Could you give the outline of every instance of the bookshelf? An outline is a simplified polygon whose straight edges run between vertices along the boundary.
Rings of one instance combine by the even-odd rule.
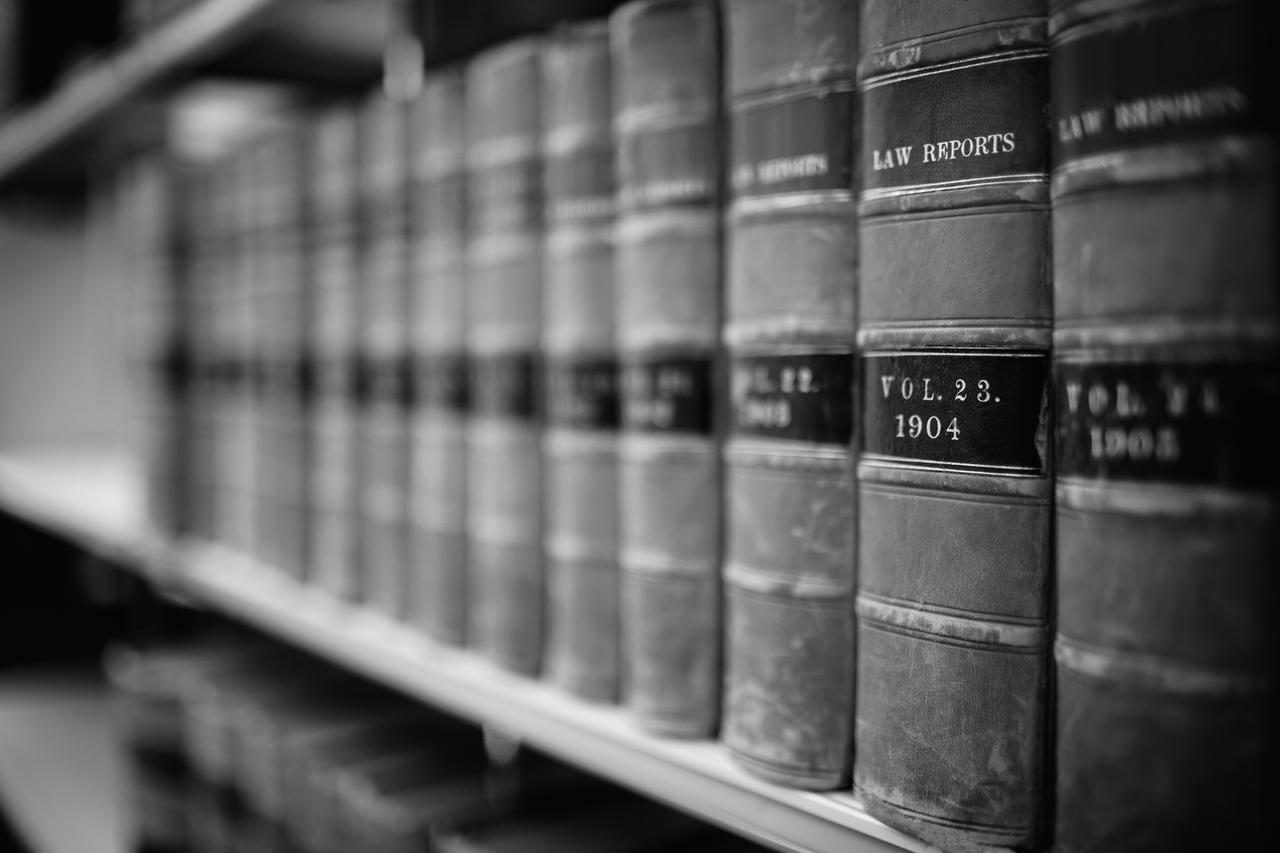
[[[165,543],[144,526],[139,473],[125,454],[108,450],[8,448],[0,452],[0,509],[143,573],[166,588],[409,695],[479,723],[495,727],[557,757],[778,850],[856,853],[905,850],[922,853],[932,848],[891,829],[868,816],[854,797],[846,793],[818,794],[784,788],[753,778],[736,767],[716,742],[662,739],[636,728],[622,709],[579,701],[542,682],[508,674],[464,652],[437,646],[404,626],[300,584],[229,550],[203,543]]]
[[[139,106],[145,108],[152,93],[179,83],[196,72],[233,77],[274,77],[338,88],[371,82],[380,70],[386,22],[364,9],[363,19],[354,17],[344,4],[329,4],[303,21],[299,4],[288,0],[202,0],[156,28],[77,68],[45,99],[0,118],[0,185],[30,185],[42,190],[78,182],[89,154],[106,141],[119,146],[121,135],[138,135]],[[279,41],[299,42],[290,48],[281,48]]]

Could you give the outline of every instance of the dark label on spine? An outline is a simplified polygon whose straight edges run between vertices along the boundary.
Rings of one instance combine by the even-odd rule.
[[[619,421],[618,366],[614,359],[564,359],[551,362],[548,366],[548,420],[552,425],[580,429],[611,430],[617,428]]]
[[[1124,16],[1111,26],[1088,25],[1075,32],[1068,30],[1054,47],[1053,79],[1055,164],[1102,152],[1187,141],[1262,128],[1258,94],[1259,74],[1251,68],[1263,54],[1251,47],[1259,36],[1251,32],[1249,3],[1232,3],[1203,3],[1189,10],[1185,4],[1154,4],[1144,16]]]
[[[536,417],[536,368],[535,357],[532,353],[522,352],[475,357],[471,362],[472,378],[471,384],[473,410],[478,414],[528,420]]]
[[[952,67],[928,68],[876,78],[864,83],[863,118],[864,147],[863,194],[872,196],[908,187],[991,182],[1046,174],[1049,154],[1047,113],[1049,92],[1048,59],[1045,51],[1021,51],[981,59]]]
[[[946,470],[1001,474],[1044,474],[1049,364],[1047,352],[922,351],[863,354],[861,395],[864,421],[864,459]]]
[[[738,434],[820,443],[846,445],[852,437],[852,402],[854,390],[854,360],[851,352],[740,356],[733,359],[731,367],[731,392],[735,429]]]
[[[362,359],[364,379],[364,400],[369,403],[391,403],[400,404],[406,401],[409,392],[405,387],[406,372],[404,360],[391,356],[370,356]]]
[[[447,234],[462,235],[465,227],[465,180],[462,174],[449,174],[432,179],[424,180],[421,185],[418,213],[425,233],[431,236]]]
[[[545,169],[546,191],[549,217],[556,221],[572,221],[603,218],[612,216],[614,205],[614,160],[612,147],[598,145],[586,148],[575,148],[547,158]]]
[[[542,196],[538,160],[525,159],[476,169],[471,176],[471,224],[477,233],[498,233],[534,229],[541,221]]]
[[[706,355],[692,355],[683,357],[671,357],[627,363],[622,370],[622,414],[624,428],[635,431],[684,433],[709,436],[712,428],[713,396],[712,359]]]
[[[1058,364],[1056,386],[1058,472],[1065,476],[1253,488],[1273,486],[1278,454],[1269,419],[1280,405],[1280,380],[1272,364],[1225,362],[1114,363],[1066,361]]]
[[[852,190],[854,173],[853,150],[854,92],[828,89],[821,92],[794,98],[738,108],[731,117],[731,188],[736,195],[744,196],[803,191]]]
[[[417,384],[416,396],[424,408],[442,411],[466,412],[469,402],[468,362],[464,353],[442,353],[423,356],[419,361],[415,380]]]
[[[718,148],[714,127],[709,117],[706,122],[625,135],[620,139],[619,166],[620,199],[623,207],[632,209],[672,205],[700,205],[712,203],[716,196]]]

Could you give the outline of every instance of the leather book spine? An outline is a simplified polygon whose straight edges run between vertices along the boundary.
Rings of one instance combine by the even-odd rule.
[[[467,496],[469,628],[467,643],[504,668],[529,676],[540,673],[544,640],[543,490],[538,356],[541,326],[542,225],[540,41],[529,37],[490,49],[471,60],[465,72],[469,227],[467,272],[468,312],[467,343],[472,375],[472,414],[467,436],[468,492]]]
[[[306,441],[302,431],[302,393],[297,366],[301,350],[304,318],[299,243],[302,135],[296,126],[285,123],[258,143],[258,174],[263,190],[259,251],[260,289],[259,307],[263,394],[259,434],[263,443],[258,468],[262,506],[261,557],[266,564],[300,579],[304,575],[303,508]]]
[[[221,541],[241,554],[256,555],[259,541],[257,467],[259,444],[258,428],[260,409],[258,326],[260,319],[257,314],[258,280],[256,257],[258,239],[258,176],[254,167],[251,148],[240,148],[229,157],[227,178],[231,185],[228,216],[227,251],[223,294],[225,329],[229,357],[223,418],[226,442],[223,446],[225,456],[220,466],[224,485],[220,515],[223,525]]]
[[[616,318],[621,377],[622,429],[619,448],[619,523],[624,667],[628,677],[626,703],[641,726],[666,735],[703,738],[714,734],[719,715],[721,629],[719,567],[721,547],[720,484],[715,397],[721,289],[719,64],[720,46],[718,5],[704,0],[641,0],[621,6],[610,18],[613,65],[618,222],[615,269]]]
[[[357,277],[355,235],[356,112],[348,104],[328,108],[314,120],[314,147],[308,169],[315,196],[315,228],[311,251],[312,275],[310,283],[312,307],[309,341],[314,373],[310,549],[312,582],[338,597],[349,599],[356,597],[355,505],[355,340],[354,309]]]
[[[185,243],[188,283],[186,295],[188,318],[188,349],[190,356],[190,407],[191,431],[189,467],[190,477],[190,536],[207,541],[211,539],[213,528],[211,455],[213,444],[211,409],[214,379],[210,308],[211,271],[213,267],[215,218],[213,214],[214,195],[211,191],[210,169],[206,163],[189,169],[184,182],[184,200],[188,208]]]
[[[861,430],[858,470],[858,652],[854,785],[872,816],[948,850],[1035,846],[1042,835],[1047,718],[1052,479],[1049,354],[1051,322],[1047,17],[1045,0],[984,0],[962,4],[863,0],[859,67],[863,136],[860,200],[859,326]]]
[[[414,372],[416,410],[413,416],[410,555],[412,620],[434,639],[453,646],[464,645],[467,630],[466,541],[466,430],[469,393],[465,335],[466,233],[463,73],[457,68],[429,73],[412,108],[411,130],[416,232],[411,239],[413,332],[410,343]]]
[[[407,161],[407,114],[404,101],[392,99],[378,89],[364,102],[361,117],[360,185],[363,247],[360,261],[358,346],[366,375],[360,422],[360,522],[359,549],[364,601],[382,613],[397,619],[406,613],[408,528],[406,514],[410,471],[408,422],[404,387],[408,332]]]
[[[158,155],[145,158],[120,171],[112,180],[95,182],[86,219],[89,261],[120,282],[119,287],[131,297],[130,349],[127,353],[131,396],[130,441],[143,465],[147,519],[156,529],[170,536],[184,532],[189,514],[184,400],[188,392],[184,361],[189,345],[186,302],[185,242],[188,230],[177,223],[184,222],[186,173],[169,159]]]
[[[593,701],[617,702],[621,683],[617,514],[617,454],[618,402],[614,310],[614,161],[610,61],[607,23],[594,22],[564,27],[549,36],[543,53],[544,214],[547,225],[544,270],[542,353],[545,367],[546,430],[544,441],[548,622],[547,677],[566,691]]]
[[[1055,850],[1247,849],[1269,840],[1274,771],[1275,603],[1278,525],[1276,444],[1267,425],[1279,402],[1280,301],[1276,281],[1275,156],[1267,58],[1273,34],[1262,2],[1056,2],[1051,4],[1057,453],[1057,722]]]
[[[728,189],[724,344],[728,353],[729,419],[725,449],[725,693],[722,738],[734,758],[750,772],[784,785],[821,790],[847,784],[851,757],[854,662],[854,499],[852,462],[856,247],[856,1],[730,0],[725,4]]]

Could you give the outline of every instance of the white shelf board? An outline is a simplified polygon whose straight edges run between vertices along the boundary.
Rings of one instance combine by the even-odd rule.
[[[54,444],[50,446],[30,445],[0,449],[0,509],[72,542],[89,552],[147,574],[162,567],[167,546],[146,522],[141,472],[130,455],[121,449],[91,444],[77,445]]]
[[[0,450],[0,508],[75,540],[89,551],[112,555],[178,592],[351,670],[441,708],[515,736],[552,755],[779,850],[824,853],[884,853],[903,850],[924,853],[935,849],[889,828],[870,817],[851,793],[812,793],[784,788],[754,778],[737,767],[716,742],[665,739],[643,732],[621,708],[585,703],[541,682],[507,673],[467,652],[436,645],[407,626],[303,584],[231,550],[203,543],[165,544],[145,524],[140,474],[127,455],[100,450],[42,449]]]
[[[180,584],[191,596],[314,653],[434,705],[515,736],[548,753],[779,850],[854,853],[909,850],[921,853],[934,849],[889,828],[870,817],[851,793],[819,794],[788,789],[756,779],[739,769],[716,742],[663,739],[644,732],[619,708],[583,702],[541,682],[507,673],[466,652],[436,645],[408,627],[255,564],[252,560],[215,546],[193,544],[181,550]]]
[[[114,112],[149,88],[219,52],[282,0],[203,0],[117,53],[95,60],[78,70],[45,99],[25,109],[15,111],[0,122],[0,183],[17,173],[50,150]]]

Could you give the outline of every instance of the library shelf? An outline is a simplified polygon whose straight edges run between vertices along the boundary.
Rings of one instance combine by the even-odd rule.
[[[120,111],[148,90],[226,48],[281,0],[203,0],[156,29],[114,53],[89,62],[74,72],[46,98],[0,120],[0,185],[21,176],[25,170],[57,152],[113,114]]]
[[[738,769],[716,742],[663,739],[644,732],[620,708],[583,702],[541,682],[503,672],[467,652],[437,645],[404,624],[327,594],[222,546],[195,541],[166,546],[147,530],[141,506],[140,480],[121,455],[86,451],[34,452],[0,452],[0,509],[81,542],[89,550],[132,556],[153,580],[176,593],[425,702],[517,738],[549,754],[781,851],[858,853],[905,850],[920,853],[933,849],[872,819],[851,793],[813,793],[782,788],[757,779]]]

